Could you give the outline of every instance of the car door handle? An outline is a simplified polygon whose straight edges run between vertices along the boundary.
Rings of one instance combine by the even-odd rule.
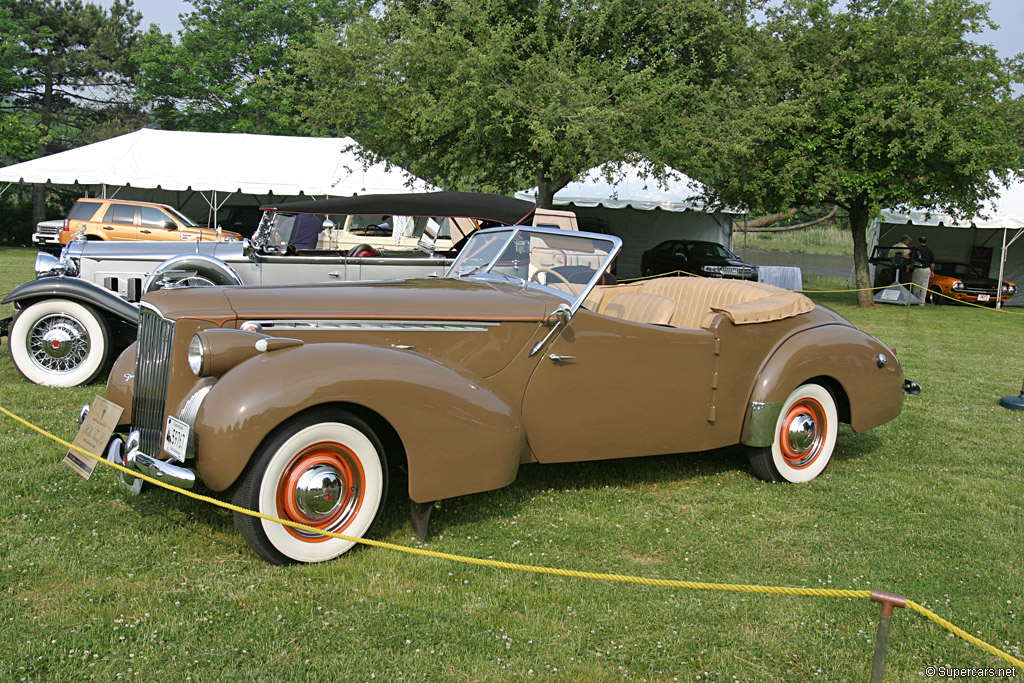
[[[575,356],[567,355],[562,355],[553,353],[549,355],[549,359],[555,362],[565,362],[577,360]]]
[[[328,272],[328,277],[337,279],[341,277],[341,272],[338,271]]]
[[[102,229],[107,230],[114,230],[114,227],[108,226],[103,226]]]
[[[142,234],[151,234],[151,231],[149,230],[140,230],[139,232]]]

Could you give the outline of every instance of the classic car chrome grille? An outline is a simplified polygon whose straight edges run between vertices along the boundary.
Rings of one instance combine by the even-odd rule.
[[[53,225],[54,226],[46,225],[37,225],[37,232],[40,234],[52,235],[56,235],[62,230],[61,226]]]
[[[964,287],[963,289],[955,290],[956,292],[975,295],[980,294],[996,295],[996,286],[976,286],[974,287]]]
[[[134,379],[132,412],[134,428],[140,431],[140,447],[142,452],[155,457],[160,453],[164,419],[166,395],[169,379],[171,348],[175,323],[164,318],[155,310],[143,305],[140,310],[136,370]]]

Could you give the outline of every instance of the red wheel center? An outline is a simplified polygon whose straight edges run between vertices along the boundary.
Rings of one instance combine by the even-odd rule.
[[[332,442],[312,444],[301,451],[294,457],[281,478],[276,497],[279,517],[320,529],[343,532],[357,515],[362,504],[365,493],[365,476],[358,457],[345,445]],[[292,536],[307,542],[322,542],[331,538],[291,527],[285,527]]]
[[[803,469],[812,464],[821,452],[827,436],[827,423],[822,405],[813,398],[805,397],[795,402],[789,409],[782,423],[778,439],[782,455],[788,465],[795,469]]]

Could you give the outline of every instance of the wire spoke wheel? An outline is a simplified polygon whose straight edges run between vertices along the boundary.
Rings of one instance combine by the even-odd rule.
[[[105,321],[92,309],[76,302],[60,299],[38,301],[28,306],[18,313],[11,327],[9,351],[13,364],[24,377],[34,383],[51,386],[69,387],[87,383],[98,375],[108,356],[108,335]]]

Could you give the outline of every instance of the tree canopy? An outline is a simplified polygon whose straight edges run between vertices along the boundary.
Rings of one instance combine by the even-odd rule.
[[[858,288],[868,288],[866,228],[870,218],[884,208],[907,206],[941,209],[956,214],[972,214],[1022,167],[1024,144],[1024,100],[1013,97],[1012,85],[1023,82],[1018,60],[1000,60],[992,47],[973,42],[970,37],[990,25],[986,6],[969,0],[848,0],[845,9],[834,12],[830,0],[790,0],[770,12],[764,27],[764,59],[775,65],[761,88],[748,144],[723,150],[723,172],[707,180],[725,201],[775,208],[830,202],[849,211]],[[872,305],[869,292],[861,292],[861,305]]]
[[[540,204],[549,206],[553,193],[593,166],[645,152],[655,138],[696,130],[709,120],[708,93],[736,74],[736,50],[749,38],[748,0],[642,0],[487,0],[409,1],[380,2],[358,16],[344,31],[320,30],[313,47],[302,52],[305,81],[297,91],[307,117],[319,130],[352,135],[379,157],[399,164],[450,189],[470,188],[506,192],[537,184]]]
[[[315,0],[262,0],[258,2],[241,2],[237,0],[188,0],[195,10],[181,16],[183,28],[176,39],[152,27],[142,40],[141,74],[138,84],[138,98],[148,109],[159,125],[169,129],[276,134],[296,134],[301,127],[297,110],[282,86],[293,74],[296,49],[308,44],[316,28],[337,32],[349,18],[358,0],[325,3]],[[332,92],[338,83],[331,83]]]
[[[38,155],[95,140],[94,130],[116,110],[124,114],[128,101],[127,90],[136,72],[134,51],[140,14],[133,9],[131,0],[115,0],[107,11],[96,4],[72,0],[21,0],[0,9],[0,125],[5,133],[0,151],[10,157],[27,158],[30,145]]]

